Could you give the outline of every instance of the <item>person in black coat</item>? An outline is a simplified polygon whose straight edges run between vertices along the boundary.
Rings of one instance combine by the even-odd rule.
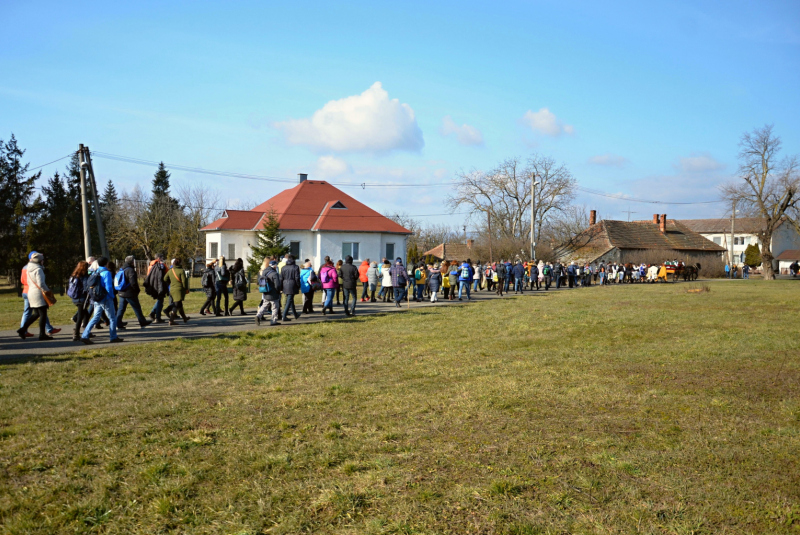
[[[300,268],[296,264],[294,256],[290,254],[287,258],[285,264],[280,272],[282,287],[282,291],[285,296],[285,302],[282,316],[284,321],[290,321],[289,312],[290,308],[296,320],[301,316],[296,310],[294,298],[300,291],[301,284],[300,279]]]
[[[357,298],[357,285],[359,281],[359,274],[358,270],[353,264],[353,257],[348,255],[345,260],[345,264],[341,268],[341,282],[344,295],[344,302],[345,314],[348,316],[354,316],[355,309]],[[352,305],[348,306],[348,302],[352,295]]]
[[[203,286],[203,290],[206,294],[207,298],[200,310],[200,315],[206,315],[206,311],[210,314],[219,315],[215,305],[216,291],[215,287],[216,283],[216,273],[214,269],[216,263],[216,259],[206,265],[206,269],[201,280],[205,280],[206,282]]]
[[[243,260],[239,257],[230,270],[230,274],[233,287],[233,296],[234,302],[227,314],[232,315],[237,306],[241,309],[241,315],[246,315],[243,306],[244,301],[247,299],[247,280],[246,273],[243,266]]]
[[[121,269],[126,285],[123,289],[117,291],[117,296],[119,300],[119,306],[116,318],[117,325],[123,325],[123,317],[128,305],[132,308],[142,329],[153,322],[145,318],[138,297],[140,290],[137,273],[134,264],[135,261],[133,256],[127,256]]]
[[[538,276],[539,276],[539,271],[538,266],[534,263],[532,263],[529,268],[530,274],[530,279],[531,291],[535,287],[538,292],[540,289],[540,284]]]

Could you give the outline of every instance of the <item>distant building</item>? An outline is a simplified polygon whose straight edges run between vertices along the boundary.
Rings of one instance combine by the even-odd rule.
[[[763,230],[764,220],[760,218],[736,218],[734,224],[733,247],[734,263],[741,265],[744,261],[745,251],[749,245],[754,244],[761,248],[761,242],[759,235]],[[729,253],[731,248],[731,220],[727,218],[721,219],[702,219],[680,220],[680,223],[726,249]],[[778,268],[777,257],[787,250],[800,249],[800,235],[788,221],[782,221],[773,232],[770,250],[775,258],[773,268]]]
[[[652,221],[627,221],[605,220],[596,223],[596,211],[591,211],[590,226],[569,242],[558,247],[554,251],[556,258],[562,262],[576,261],[581,263],[596,262],[638,263],[642,262],[653,263],[676,259],[686,261],[718,260],[725,251],[723,247],[714,243],[675,220],[668,220],[665,215],[654,214]]]
[[[472,252],[472,248],[474,244],[474,240],[467,240],[467,244],[461,243],[443,243],[423,253],[423,257],[432,256],[440,261],[464,261],[471,258]]]
[[[325,181],[307,180],[307,175],[301,173],[298,186],[283,191],[249,211],[226,210],[221,218],[201,229],[206,235],[206,256],[209,260],[223,255],[228,259],[242,258],[247,267],[247,259],[252,253],[251,247],[257,242],[257,231],[261,229],[270,211],[274,210],[278,218],[282,234],[292,254],[301,261],[307,258],[311,260],[315,268],[319,268],[325,256],[330,256],[335,262],[349,255],[359,262],[367,258],[378,262],[384,257],[392,259],[399,257],[405,261],[407,239],[411,232],[395,222],[370,208]]]
[[[779,255],[775,259],[778,263],[778,269],[780,274],[789,275],[790,273],[790,266],[795,262],[800,263],[800,250],[785,250]]]

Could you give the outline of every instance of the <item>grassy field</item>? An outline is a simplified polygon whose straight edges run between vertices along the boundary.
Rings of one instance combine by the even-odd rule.
[[[800,533],[800,283],[709,283],[710,293],[688,294],[686,285],[601,288],[396,314],[337,322],[75,354],[0,366],[0,533],[190,533],[515,534],[610,533],[695,534]]]

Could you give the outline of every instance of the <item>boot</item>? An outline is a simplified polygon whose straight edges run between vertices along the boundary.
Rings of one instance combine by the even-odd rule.
[[[205,316],[206,314],[204,309],[201,309],[199,312],[199,314]]]
[[[176,325],[175,318],[176,316],[174,312],[171,312],[169,316],[169,324],[170,326],[174,326]]]

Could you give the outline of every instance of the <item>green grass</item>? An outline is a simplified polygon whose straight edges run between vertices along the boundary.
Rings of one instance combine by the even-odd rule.
[[[444,307],[337,322],[71,354],[0,366],[0,533],[186,533],[521,534],[618,533],[685,534],[800,533],[800,285],[789,281],[747,283],[708,282],[711,292],[688,295],[684,285],[608,288],[500,300],[464,307]]]

